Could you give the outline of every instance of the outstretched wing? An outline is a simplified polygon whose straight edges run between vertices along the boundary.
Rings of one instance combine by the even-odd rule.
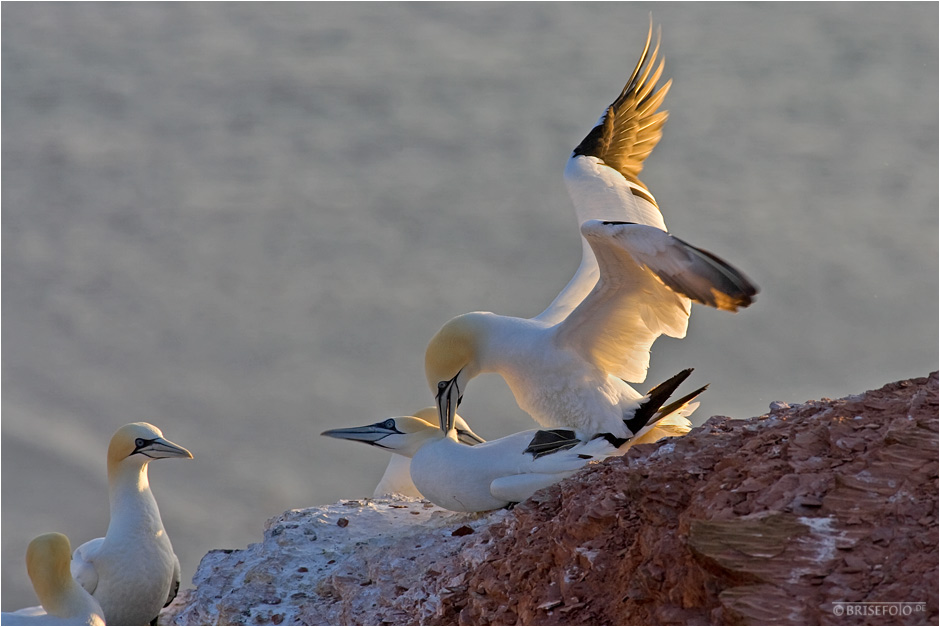
[[[664,59],[655,65],[660,46],[661,30],[657,34],[657,42],[653,52],[649,54],[652,32],[652,21],[644,50],[630,78],[619,96],[607,109],[596,125],[573,151],[572,159],[581,156],[592,157],[618,172],[629,182],[640,187],[634,194],[655,204],[646,187],[638,178],[646,159],[662,137],[662,128],[668,116],[668,112],[658,110],[671,86],[671,79],[656,92],[656,87],[664,68]]]
[[[582,357],[608,373],[631,382],[644,381],[649,364],[649,352],[653,342],[662,334],[680,338],[686,334],[691,300],[724,310],[733,311],[750,304],[758,290],[743,274],[713,254],[690,245],[657,228],[645,225],[591,220],[582,225],[582,233],[592,246],[600,268],[600,278],[588,296],[556,329],[556,342],[577,351]]]
[[[656,85],[663,72],[663,62],[656,63],[659,47],[659,33],[655,48],[650,55],[652,21],[645,46],[634,70],[619,96],[605,111],[595,126],[575,149],[569,159],[564,173],[566,186],[575,208],[578,225],[590,219],[617,220],[648,224],[666,229],[662,216],[653,196],[638,177],[645,160],[659,141],[668,112],[658,110],[671,84],[671,80],[656,92]],[[582,259],[576,274],[552,303],[537,319],[553,324],[563,320],[591,290],[598,278],[598,270],[594,255],[586,241],[582,238]]]

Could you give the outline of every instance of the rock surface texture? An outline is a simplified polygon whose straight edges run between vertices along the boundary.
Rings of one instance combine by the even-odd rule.
[[[239,551],[210,551],[194,576],[195,589],[183,592],[161,617],[164,624],[925,624],[938,623],[938,380],[935,372],[928,377],[898,382],[857,396],[792,405],[773,402],[771,413],[745,421],[715,416],[687,436],[631,449],[625,456],[595,464],[512,509],[480,515],[454,514],[413,499],[371,499],[287,512],[267,523],[264,541]]]

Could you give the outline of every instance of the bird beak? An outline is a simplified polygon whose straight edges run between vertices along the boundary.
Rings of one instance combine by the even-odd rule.
[[[333,429],[322,432],[321,435],[335,438],[362,442],[373,445],[380,446],[379,441],[390,435],[401,432],[383,426],[383,423],[378,423],[371,425],[359,427]]]
[[[464,429],[458,427],[456,430],[457,432],[458,441],[464,444],[472,446],[476,444],[484,443],[486,441],[468,428]]]
[[[189,450],[165,439],[161,438],[155,438],[144,446],[137,449],[135,452],[139,452],[152,459],[169,458],[187,458],[192,460],[193,456]]]
[[[436,397],[439,415],[441,429],[446,433],[453,429],[457,407],[462,399],[457,380],[460,375],[459,371],[455,377],[448,381],[441,381],[438,385],[438,393]]]

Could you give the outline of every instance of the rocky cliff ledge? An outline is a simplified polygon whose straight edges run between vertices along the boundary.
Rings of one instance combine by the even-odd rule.
[[[685,437],[633,448],[626,456],[596,464],[512,509],[478,515],[454,514],[413,499],[368,499],[288,512],[267,522],[263,541],[242,550],[210,551],[194,576],[195,589],[187,590],[161,615],[165,624],[938,624],[938,377],[930,377],[897,382],[857,396],[792,405],[773,403],[769,414],[745,421],[715,416]]]

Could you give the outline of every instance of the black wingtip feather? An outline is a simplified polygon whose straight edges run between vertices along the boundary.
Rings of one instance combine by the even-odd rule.
[[[562,450],[570,449],[580,442],[574,430],[558,429],[538,430],[523,453],[527,453],[532,454],[534,459]]]

